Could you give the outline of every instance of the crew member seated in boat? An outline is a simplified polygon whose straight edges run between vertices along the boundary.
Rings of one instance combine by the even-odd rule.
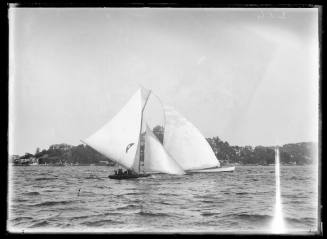
[[[122,175],[123,174],[122,169],[119,169],[118,171],[118,175]]]
[[[117,175],[117,170],[114,170],[115,175]]]

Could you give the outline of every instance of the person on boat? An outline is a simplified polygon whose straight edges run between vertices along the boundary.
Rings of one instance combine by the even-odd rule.
[[[117,175],[117,170],[114,170],[115,175]]]
[[[122,169],[119,169],[118,172],[119,176],[120,175],[124,174],[122,173]]]

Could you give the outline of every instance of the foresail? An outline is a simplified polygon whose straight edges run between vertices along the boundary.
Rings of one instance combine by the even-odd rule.
[[[115,161],[121,165],[127,168],[132,168],[135,160],[136,151],[139,144],[139,136],[141,124],[141,113],[144,102],[143,102],[141,89],[139,89],[131,98],[128,102],[113,119],[106,124],[91,136],[85,140],[85,143],[100,153],[111,159]]]
[[[172,108],[165,106],[165,114],[166,120],[165,124],[164,141],[164,146],[169,153],[177,162],[181,166],[183,170],[188,170],[201,169],[213,167],[220,166],[219,162],[207,141],[196,127],[186,119],[179,113]]]
[[[167,152],[159,141],[148,126],[147,125],[145,140],[145,150],[144,169],[150,171],[165,173],[170,174],[177,174],[181,175],[185,173],[181,167],[175,162]]]

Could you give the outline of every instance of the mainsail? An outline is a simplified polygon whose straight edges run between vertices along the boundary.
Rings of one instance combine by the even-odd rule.
[[[128,102],[113,119],[106,124],[91,136],[85,140],[85,143],[100,153],[113,160],[119,164],[127,168],[132,168],[135,164],[136,152],[139,145],[139,138],[141,125],[142,111],[145,103],[143,97],[143,93],[140,88],[131,98]]]
[[[151,129],[147,126],[146,130],[145,141],[145,149],[144,168],[145,170],[158,172],[170,174],[180,174],[178,175],[185,174],[185,173],[181,167],[173,160],[153,133]]]
[[[183,170],[189,170],[202,169],[220,166],[220,164],[210,146],[206,140],[195,126],[186,119],[179,113],[171,107],[165,106],[164,110],[165,112],[165,119],[164,146],[167,151],[176,161],[180,165]]]

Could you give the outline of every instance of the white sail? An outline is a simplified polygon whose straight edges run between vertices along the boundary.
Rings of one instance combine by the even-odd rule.
[[[186,119],[179,113],[172,108],[166,106],[164,107],[166,120],[165,123],[164,142],[164,146],[168,152],[184,170],[189,170],[202,169],[220,166],[219,162],[207,141],[196,127]]]
[[[122,165],[127,168],[132,168],[134,164],[136,153],[139,143],[139,137],[141,124],[142,110],[144,104],[144,100],[142,96],[142,91],[140,88],[131,98],[128,102],[113,119],[106,124],[91,136],[85,140],[85,143],[100,153]]]
[[[146,130],[145,143],[145,149],[144,168],[145,170],[158,172],[170,174],[178,174],[180,175],[185,173],[181,167],[175,162],[167,152],[159,141],[148,126],[147,126]]]

